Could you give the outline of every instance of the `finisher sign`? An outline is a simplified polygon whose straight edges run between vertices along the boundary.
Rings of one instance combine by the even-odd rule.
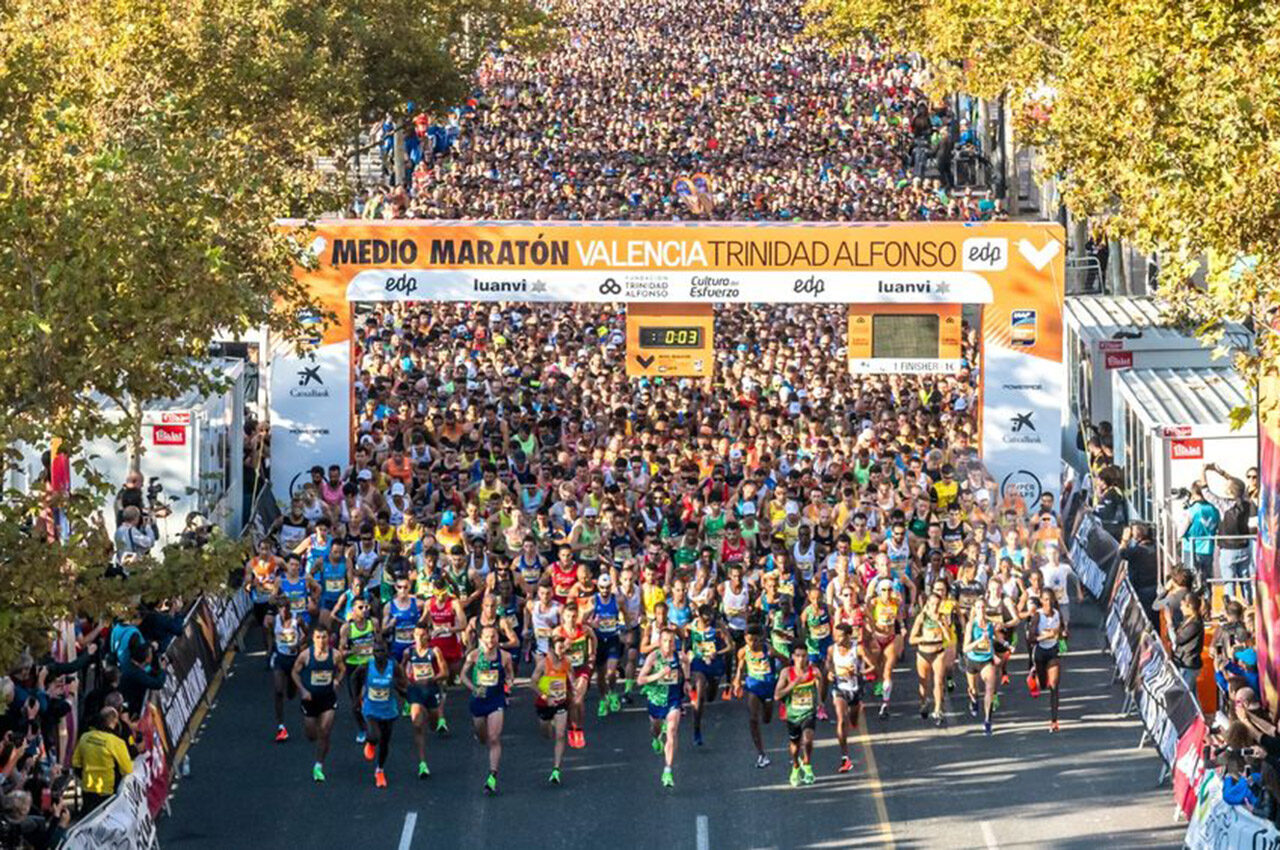
[[[712,374],[714,366],[713,328],[714,322],[712,305],[690,304],[658,304],[638,303],[627,306],[626,345],[626,372],[629,377],[704,377]]]
[[[273,463],[284,481],[316,464],[345,463],[350,449],[351,301],[580,302],[641,304],[794,303],[933,306],[943,321],[961,305],[981,305],[981,440],[985,461],[1004,491],[1015,490],[1027,500],[1058,488],[1060,432],[1065,385],[1061,325],[1064,273],[1062,228],[1050,223],[964,222],[858,224],[594,223],[579,224],[323,221],[300,237],[316,258],[313,269],[298,268],[297,275],[323,307],[339,317],[305,356],[277,347],[272,362]],[[918,313],[872,342],[868,359],[930,360],[912,338],[922,319]],[[670,343],[669,352],[711,340],[677,334],[645,337],[645,343]],[[282,226],[303,229],[303,222],[281,222]],[[941,326],[936,341],[946,345]]]

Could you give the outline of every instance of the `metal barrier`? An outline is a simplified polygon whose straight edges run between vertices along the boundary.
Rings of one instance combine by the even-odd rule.
[[[1102,267],[1097,257],[1090,255],[1068,257],[1066,261],[1065,274],[1065,287],[1067,295],[1076,295],[1102,292],[1105,284]]]

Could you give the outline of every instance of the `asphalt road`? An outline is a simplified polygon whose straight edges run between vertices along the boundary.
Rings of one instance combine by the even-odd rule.
[[[1061,732],[1049,734],[1047,697],[1032,701],[1024,687],[1007,687],[992,738],[968,715],[958,690],[945,729],[938,730],[914,713],[915,674],[900,666],[895,683],[895,711],[887,721],[866,717],[867,738],[853,748],[855,771],[842,777],[834,773],[839,755],[832,724],[821,724],[815,753],[816,785],[794,789],[788,785],[785,724],[765,727],[772,767],[756,770],[742,702],[713,705],[704,723],[705,747],[692,747],[690,721],[684,726],[673,791],[659,787],[660,759],[649,749],[646,716],[639,707],[599,721],[589,700],[586,749],[567,752],[564,785],[546,785],[552,746],[537,735],[530,698],[521,693],[508,708],[499,797],[487,798],[480,791],[487,769],[486,751],[471,739],[464,699],[453,697],[446,708],[454,735],[428,742],[432,778],[417,780],[410,723],[398,720],[387,774],[390,788],[378,790],[354,740],[354,724],[345,701],[340,710],[324,786],[311,781],[312,755],[295,702],[285,712],[293,739],[275,745],[268,674],[260,651],[239,657],[190,753],[191,775],[181,781],[159,831],[164,850],[211,850],[236,847],[488,848],[495,846],[542,848],[726,848],[983,847],[1175,847],[1181,840],[1169,788],[1155,786],[1160,761],[1151,748],[1135,749],[1141,730],[1136,720],[1117,718],[1122,694],[1110,682],[1094,609],[1076,610],[1071,651],[1064,661]]]

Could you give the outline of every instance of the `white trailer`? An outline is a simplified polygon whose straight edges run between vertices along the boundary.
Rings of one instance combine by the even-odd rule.
[[[1114,377],[1130,370],[1172,368],[1229,367],[1231,362],[1224,358],[1215,359],[1213,349],[1197,338],[1170,327],[1161,320],[1159,300],[1149,297],[1084,295],[1068,297],[1065,302],[1064,319],[1069,382],[1069,406],[1068,425],[1063,432],[1062,457],[1080,474],[1087,472],[1087,456],[1076,443],[1082,420],[1097,423],[1112,417]],[[1238,348],[1252,347],[1252,335],[1240,325],[1229,326],[1224,344]]]

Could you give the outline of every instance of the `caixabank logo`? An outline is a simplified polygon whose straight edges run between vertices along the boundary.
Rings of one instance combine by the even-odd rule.
[[[320,374],[320,365],[313,360],[307,365],[302,365],[297,372],[298,378],[297,385],[289,390],[289,396],[297,398],[326,398],[330,395],[329,391],[324,385],[324,381]]]

